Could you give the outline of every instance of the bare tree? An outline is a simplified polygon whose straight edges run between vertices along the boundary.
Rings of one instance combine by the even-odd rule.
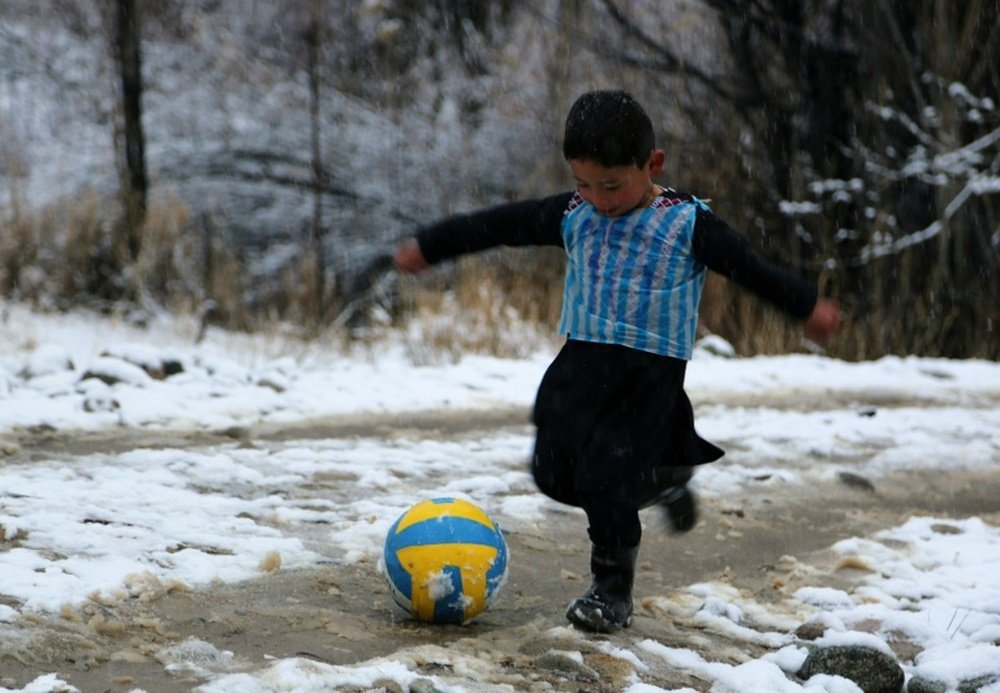
[[[1000,214],[1000,5],[992,0],[957,3],[893,0],[819,0],[805,4],[796,0],[703,0],[721,27],[723,57],[714,64],[694,64],[672,50],[668,37],[657,34],[616,0],[598,0],[623,36],[616,58],[638,69],[680,78],[687,86],[675,92],[688,95],[706,138],[727,137],[729,145],[708,142],[704,147],[741,160],[740,179],[730,180],[726,191],[739,226],[752,234],[767,253],[822,277],[824,285],[840,296],[856,321],[838,348],[845,356],[869,357],[894,352],[955,356],[1000,356],[1000,341],[990,337],[1000,316]],[[746,321],[761,318],[738,298],[718,322],[745,341],[756,333]]]
[[[873,65],[864,107],[858,118],[860,136],[852,143],[851,152],[866,165],[858,167],[864,190],[877,202],[866,209],[873,223],[851,227],[861,246],[838,254],[844,276],[856,286],[873,286],[878,304],[859,292],[859,302],[876,345],[894,343],[900,333],[908,335],[908,345],[914,352],[953,356],[981,355],[998,358],[1000,349],[992,336],[1000,313],[1000,177],[1000,5],[989,0],[958,3],[882,1],[863,5],[860,25],[864,62]]]
[[[310,153],[313,183],[313,208],[310,243],[314,261],[314,280],[315,319],[317,324],[322,323],[325,313],[325,296],[326,292],[325,279],[326,265],[324,245],[326,235],[323,222],[323,180],[324,174],[321,135],[321,115],[320,111],[321,85],[320,75],[324,0],[311,0],[308,26],[305,35],[307,47],[307,69],[309,89],[310,135]]]
[[[124,242],[128,261],[134,261],[138,256],[141,244],[141,227],[146,214],[149,183],[145,160],[145,139],[142,120],[142,101],[143,91],[140,11],[135,0],[115,0],[114,52],[120,77],[123,132],[123,156],[124,170],[122,174],[123,185],[122,194],[125,213],[123,222]]]

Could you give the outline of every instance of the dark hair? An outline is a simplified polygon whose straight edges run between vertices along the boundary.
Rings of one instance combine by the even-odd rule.
[[[599,90],[585,93],[578,98],[571,108],[566,119],[563,148],[564,157],[568,160],[576,159],[593,161],[605,167],[621,166],[633,164],[640,168],[645,165],[654,148],[654,134],[651,121],[641,105],[627,92],[619,90]]]

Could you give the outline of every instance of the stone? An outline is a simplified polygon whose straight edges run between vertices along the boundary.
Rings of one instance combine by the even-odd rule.
[[[956,690],[960,693],[975,693],[981,689],[1000,681],[1000,674],[994,673],[960,681],[956,689],[952,689],[945,683],[922,676],[918,674],[913,676],[907,685],[907,693],[946,693],[950,690]]]
[[[911,678],[907,685],[907,693],[946,693],[948,688],[946,684],[916,675]]]
[[[430,679],[420,678],[411,682],[409,688],[410,693],[441,693],[440,689],[438,689]]]
[[[826,626],[822,623],[818,621],[809,621],[799,626],[795,632],[795,636],[802,640],[809,641],[813,641],[818,639],[823,636],[826,630]]]
[[[837,646],[818,647],[811,651],[797,675],[804,680],[818,674],[837,675],[852,681],[860,687],[864,693],[901,693],[906,676],[895,658],[879,650],[859,645],[839,645]]]
[[[599,675],[588,665],[574,658],[570,653],[551,650],[534,658],[534,666],[539,669],[550,671],[556,673],[561,673],[578,680],[593,682],[599,680]]]

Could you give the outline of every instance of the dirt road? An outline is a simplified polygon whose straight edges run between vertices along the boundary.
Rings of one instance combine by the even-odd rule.
[[[761,654],[744,640],[734,642],[694,621],[678,588],[700,582],[723,582],[792,619],[784,603],[805,578],[833,588],[863,577],[861,570],[837,570],[827,549],[836,541],[900,524],[914,514],[959,518],[978,516],[1000,523],[1000,474],[914,472],[872,480],[873,488],[851,478],[801,486],[762,484],[743,496],[703,501],[700,524],[685,536],[671,536],[654,510],[644,511],[645,532],[636,587],[637,611],[633,628],[610,636],[583,635],[563,628],[565,605],[587,587],[587,540],[578,517],[556,511],[532,528],[507,533],[512,556],[509,581],[495,608],[464,627],[435,627],[409,621],[394,607],[373,562],[324,564],[297,571],[279,570],[249,582],[194,591],[167,585],[153,598],[104,606],[96,603],[57,615],[24,620],[7,629],[0,651],[0,686],[20,688],[42,673],[54,672],[83,691],[188,691],[205,681],[205,673],[260,669],[275,659],[294,657],[345,665],[416,647],[423,671],[434,674],[433,647],[459,650],[488,665],[477,675],[485,688],[506,684],[515,690],[618,691],[631,672],[625,661],[601,653],[600,642],[628,644],[648,637],[667,645],[711,653],[714,661],[736,661]],[[127,436],[94,436],[74,442],[37,434],[21,440],[19,459],[60,449],[72,453],[150,443]],[[346,424],[264,432],[231,431],[224,435],[241,437],[326,436],[378,435],[379,425]],[[442,435],[484,427],[523,426],[523,412],[504,412],[474,421],[452,421]],[[666,669],[644,673],[643,679],[661,687],[707,690],[707,683]],[[217,442],[212,437],[162,433],[162,444],[201,446]],[[413,428],[440,429],[441,419],[430,416],[411,420]],[[552,651],[582,651],[584,663],[548,655]]]

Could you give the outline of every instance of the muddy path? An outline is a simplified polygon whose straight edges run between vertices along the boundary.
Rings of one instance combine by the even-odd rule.
[[[793,486],[763,483],[740,495],[702,501],[700,523],[688,535],[671,535],[654,509],[643,511],[645,531],[636,583],[637,611],[633,628],[610,636],[583,635],[567,628],[563,613],[568,602],[587,588],[588,543],[580,517],[572,512],[550,512],[544,521],[507,533],[511,552],[510,577],[495,608],[464,627],[428,626],[408,620],[392,603],[373,562],[347,564],[333,561],[301,570],[279,570],[252,581],[192,591],[167,584],[146,599],[103,605],[95,603],[56,615],[25,618],[7,629],[0,650],[0,686],[20,688],[42,673],[55,672],[82,691],[188,691],[221,672],[259,670],[274,660],[295,657],[333,664],[352,664],[409,649],[424,652],[426,673],[436,673],[427,648],[449,648],[491,665],[479,678],[484,688],[508,686],[515,690],[618,691],[631,671],[618,659],[602,655],[596,645],[605,641],[623,646],[649,638],[666,645],[710,653],[717,662],[758,655],[746,641],[733,642],[693,621],[677,594],[681,587],[702,582],[725,582],[763,604],[778,604],[804,582],[837,588],[864,577],[860,570],[837,570],[827,549],[839,540],[899,525],[914,514],[956,518],[975,516],[1000,524],[1000,476],[994,472],[943,473],[934,470],[873,479],[872,486],[844,479]],[[270,439],[396,434],[409,429],[430,437],[525,425],[526,411],[511,410],[471,416],[424,414],[373,422],[318,423],[294,427],[191,434],[176,433],[95,435],[61,439],[44,431],[25,435],[9,457],[23,461],[47,456],[161,445],[204,446],[229,438]],[[707,690],[707,683],[673,671],[644,672],[643,680],[662,687]],[[583,651],[587,670],[544,659],[549,650]],[[199,653],[198,643],[215,646]]]

